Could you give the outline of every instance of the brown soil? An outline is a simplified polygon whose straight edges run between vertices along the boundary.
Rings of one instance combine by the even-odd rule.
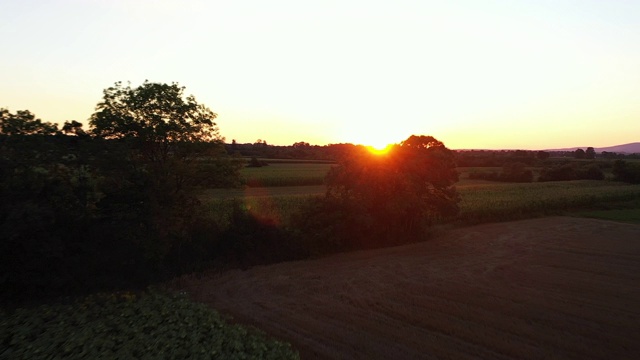
[[[400,247],[342,254],[320,259],[279,264],[178,280],[176,285],[190,293],[196,300],[206,303],[241,322],[254,325],[281,339],[292,342],[300,351],[304,359],[640,359],[640,226],[599,220],[564,217],[555,217],[506,223],[490,224],[451,230],[427,242]]]

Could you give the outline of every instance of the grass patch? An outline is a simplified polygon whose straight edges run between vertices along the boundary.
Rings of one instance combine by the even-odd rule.
[[[271,339],[256,329],[230,324],[216,312],[202,304],[197,304],[180,295],[171,295],[153,291],[140,295],[130,293],[93,295],[69,304],[44,305],[28,309],[18,309],[8,313],[1,312],[0,341],[0,359],[40,359],[63,358],[74,359],[115,358],[124,359],[137,358],[162,359],[299,359],[297,352],[288,344]]]

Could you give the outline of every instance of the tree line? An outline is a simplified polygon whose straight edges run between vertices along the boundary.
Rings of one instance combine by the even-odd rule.
[[[325,155],[335,150],[336,165],[327,177],[327,195],[314,199],[296,213],[289,229],[257,219],[240,202],[234,201],[225,209],[203,207],[197,193],[204,188],[241,186],[240,170],[246,163],[240,157],[229,153],[215,121],[217,115],[190,95],[184,96],[184,88],[178,85],[146,82],[136,88],[119,82],[106,89],[86,129],[78,121],[66,121],[62,127],[41,120],[27,110],[13,112],[0,108],[0,288],[5,302],[144,285],[158,280],[211,266],[242,266],[309,257],[314,254],[402,243],[419,239],[431,222],[456,213],[458,198],[453,185],[457,178],[453,153],[433,137],[417,136],[398,144],[386,157],[374,156],[362,147],[344,144],[324,147]],[[300,142],[293,149],[305,151],[315,147]]]

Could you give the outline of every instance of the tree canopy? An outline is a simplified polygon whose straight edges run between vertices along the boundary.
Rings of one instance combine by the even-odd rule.
[[[123,86],[121,82],[116,82],[114,86],[105,89],[103,93],[103,101],[97,105],[96,112],[92,115],[90,123],[97,135],[108,138],[135,137],[147,141],[167,142],[198,141],[208,141],[221,140],[215,121],[217,115],[207,107],[198,103],[193,95],[184,97],[183,93],[185,88],[180,86],[176,83],[168,84],[145,82],[140,86],[134,89],[129,85]]]

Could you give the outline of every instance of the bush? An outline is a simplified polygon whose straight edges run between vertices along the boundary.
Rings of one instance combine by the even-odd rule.
[[[299,359],[297,352],[288,344],[271,339],[257,329],[228,324],[217,312],[203,305],[191,302],[185,296],[165,294],[153,291],[143,294],[126,293],[95,295],[67,304],[45,305],[30,309],[18,309],[9,313],[0,313],[0,359],[44,359],[59,358],[82,359],[112,358],[129,359],[133,358],[178,359],[192,358],[203,359]]]
[[[623,160],[616,160],[613,165],[613,169],[612,170],[616,180],[631,183],[636,184],[640,183],[640,163],[633,163],[627,162]]]

